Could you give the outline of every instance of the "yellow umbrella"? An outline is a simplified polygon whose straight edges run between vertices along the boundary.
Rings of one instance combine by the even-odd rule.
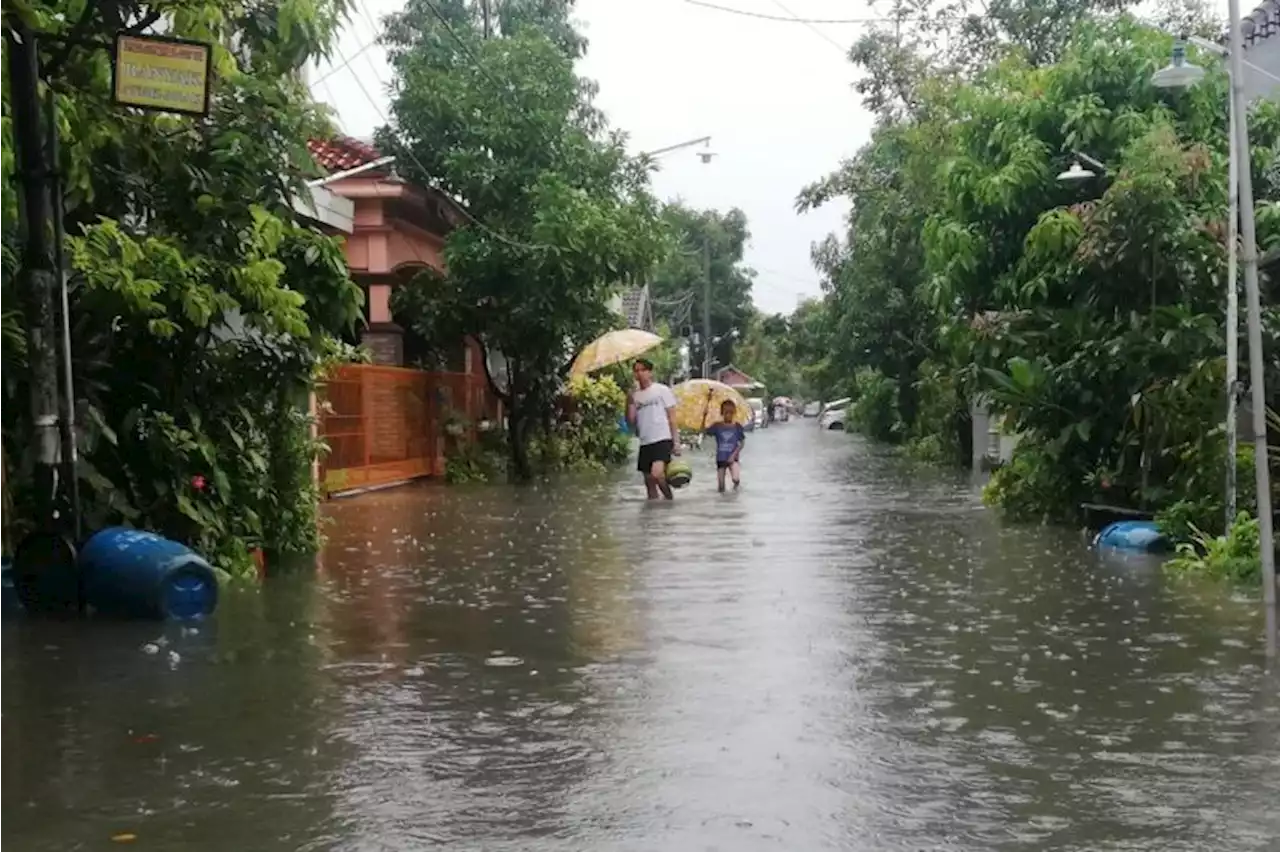
[[[720,407],[727,399],[736,405],[734,421],[744,426],[752,413],[744,397],[736,390],[721,382],[704,379],[692,379],[679,384],[672,389],[677,401],[676,416],[677,427],[685,430],[702,432],[713,423],[721,420]]]
[[[571,368],[571,376],[583,376],[594,371],[634,358],[662,344],[662,337],[640,329],[629,328],[608,332],[585,347],[575,360]]]

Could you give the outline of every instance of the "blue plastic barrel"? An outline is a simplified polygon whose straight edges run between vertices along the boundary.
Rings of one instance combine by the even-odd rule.
[[[185,620],[210,615],[217,606],[218,590],[216,575],[206,560],[186,546],[153,533],[121,527],[110,527],[95,533],[79,550],[79,566],[82,572],[86,602],[99,612],[133,618],[174,619]]]
[[[1170,541],[1160,530],[1154,521],[1144,520],[1117,521],[1105,527],[1097,536],[1094,543],[1097,547],[1148,553],[1165,551],[1170,548]]]

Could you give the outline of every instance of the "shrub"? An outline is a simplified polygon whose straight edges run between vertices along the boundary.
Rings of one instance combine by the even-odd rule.
[[[1242,512],[1225,534],[1213,537],[1192,526],[1192,541],[1178,544],[1176,555],[1165,564],[1166,570],[1179,574],[1197,574],[1244,584],[1255,584],[1260,580],[1261,570],[1259,525],[1256,519]]]
[[[626,395],[611,377],[595,379],[588,377],[576,377],[569,383],[567,413],[558,425],[554,436],[543,449],[544,460],[552,461],[547,467],[571,470],[597,470],[619,464],[627,458],[629,451],[629,440],[618,430],[618,421],[625,411]]]
[[[1081,487],[1047,450],[1033,443],[1023,442],[1017,447],[1010,462],[995,471],[983,491],[984,502],[1002,509],[1009,518],[1016,521],[1037,521],[1062,520],[1073,513]]]
[[[849,409],[849,417],[854,427],[872,439],[890,442],[901,438],[902,426],[897,407],[898,392],[896,383],[881,373],[871,368],[860,368],[855,375],[855,398]]]

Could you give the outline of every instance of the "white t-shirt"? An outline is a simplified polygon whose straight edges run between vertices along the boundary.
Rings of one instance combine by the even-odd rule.
[[[675,396],[668,386],[656,382],[644,389],[638,389],[633,392],[632,400],[636,408],[636,429],[641,445],[645,445],[673,439],[672,433],[668,417],[668,410],[676,407],[677,403]]]

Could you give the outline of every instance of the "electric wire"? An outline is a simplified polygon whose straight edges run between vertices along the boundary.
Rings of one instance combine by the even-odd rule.
[[[490,227],[473,214],[459,201],[428,178],[429,172],[410,147],[397,138],[400,150],[417,166],[424,185],[452,201],[456,209],[473,225],[499,241],[511,247],[526,251],[543,251],[556,250],[556,246],[526,243],[512,238]],[[353,74],[352,78],[368,103],[383,122],[389,133],[397,134],[391,120],[384,109],[379,105],[358,75]],[[340,47],[335,46],[338,56],[345,64],[350,62]]]

